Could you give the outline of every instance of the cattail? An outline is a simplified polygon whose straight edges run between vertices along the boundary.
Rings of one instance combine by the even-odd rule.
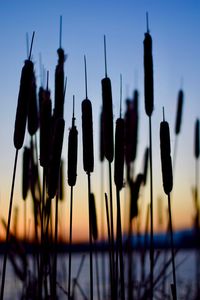
[[[115,184],[118,190],[121,190],[123,186],[124,157],[124,120],[125,119],[121,118],[121,111],[122,91],[122,78],[120,75],[120,116],[117,120],[116,122],[115,137],[115,152],[114,171],[114,178]]]
[[[59,118],[55,120],[53,134],[53,138],[51,151],[49,169],[48,176],[47,191],[50,198],[53,199],[56,193],[58,187],[58,183],[60,166],[61,157],[63,141],[64,133],[64,129],[65,123],[64,119]]]
[[[114,179],[116,186],[119,190],[121,190],[123,186],[123,181],[124,159],[124,121],[122,118],[118,118],[116,122],[115,141],[115,151],[114,170]]]
[[[100,119],[100,162],[103,162],[105,156],[104,149],[104,141],[103,126],[103,113],[101,110]]]
[[[76,184],[77,170],[77,157],[78,139],[78,132],[74,123],[75,123],[74,110],[74,102],[73,104],[73,113],[72,122],[72,126],[69,132],[68,143],[68,182],[69,186],[73,186]]]
[[[103,122],[104,142],[104,150],[106,159],[110,162],[114,161],[113,160],[114,145],[113,140],[113,115],[112,98],[112,94],[111,81],[109,77],[107,77],[107,73],[106,52],[106,46],[105,35],[104,37],[104,44],[105,64],[105,76],[106,77],[101,80],[102,88],[103,111]]]
[[[57,51],[59,59],[58,58],[58,63],[56,67],[55,76],[55,105],[54,110],[55,116],[56,118],[63,117],[64,105],[64,63],[65,59],[64,50],[61,48],[60,47]]]
[[[90,200],[89,198],[90,204],[90,210],[91,226],[92,236],[95,241],[98,239],[98,231],[97,220],[96,209],[95,202],[95,198],[93,193],[90,193]]]
[[[132,100],[128,99],[126,101],[126,110],[124,120],[125,118],[125,156],[126,164],[129,165],[131,161],[131,140],[130,138],[131,134],[131,130],[132,114],[131,105],[131,101]]]
[[[132,111],[131,129],[131,136],[128,138],[131,139],[131,161],[135,162],[137,151],[138,133],[138,122],[139,118],[138,113],[138,95],[139,95],[137,90],[134,91],[134,96],[132,106],[133,104]]]
[[[30,101],[31,96],[31,92],[33,75],[33,62],[30,60],[31,58],[32,49],[35,32],[33,32],[30,50],[28,59],[26,60],[22,69],[21,75],[19,92],[18,97],[18,101],[16,115],[15,121],[14,136],[14,145],[16,149],[20,149],[22,147],[24,140],[26,127],[26,123],[28,115],[28,109]]]
[[[143,184],[146,185],[147,176],[148,168],[149,154],[149,148],[147,147],[145,151],[144,160],[143,175]]]
[[[195,139],[194,150],[195,158],[198,159],[200,151],[199,138],[199,119],[197,119],[195,123]]]
[[[28,60],[26,60],[24,65],[22,69],[18,99],[18,100],[15,123],[14,136],[14,145],[16,149],[20,149],[22,147],[24,140],[25,134],[26,124],[28,113],[28,106],[30,101],[31,93],[32,78],[33,70],[33,65],[32,61]]]
[[[38,128],[39,123],[38,116],[37,98],[36,85],[36,80],[34,70],[33,71],[32,76],[32,80],[30,94],[30,99],[28,109],[28,131],[31,136],[35,134]]]
[[[94,166],[93,142],[93,131],[92,110],[92,106],[91,102],[87,97],[87,76],[86,63],[86,59],[84,56],[85,68],[85,79],[86,95],[86,99],[82,101],[82,130],[83,150],[83,163],[84,171],[88,173],[93,172]]]
[[[138,204],[137,204],[139,196],[140,188],[143,181],[143,174],[138,174],[136,179],[134,183],[132,180],[130,185],[131,189],[131,200],[130,217],[130,221],[135,217],[138,215]]]
[[[22,184],[22,194],[23,200],[26,200],[28,191],[29,189],[29,178],[30,162],[30,149],[28,147],[24,147],[23,158],[23,163]]]
[[[144,46],[144,86],[145,104],[145,108],[146,114],[150,117],[152,114],[154,106],[154,98],[153,79],[153,67],[152,48],[152,40],[151,36],[149,32],[148,23],[148,15],[147,17],[147,32],[145,33]]]
[[[184,95],[182,90],[180,90],[178,94],[177,110],[176,119],[175,129],[175,133],[177,136],[180,132],[181,125],[182,119],[183,102]]]
[[[172,165],[171,158],[170,138],[170,134],[168,122],[164,121],[163,120],[160,124],[160,144],[161,158],[162,172],[163,184],[164,190],[167,195],[171,192],[173,185]]]
[[[63,176],[64,176],[63,174],[64,170],[63,172],[63,167],[64,163],[62,159],[61,160],[60,166],[59,181],[59,200],[61,200],[61,202],[64,198],[64,180]]]
[[[54,110],[55,118],[63,118],[64,106],[64,93],[65,95],[64,89],[65,91],[64,82],[64,64],[66,57],[64,53],[64,51],[61,47],[61,43],[62,23],[62,19],[60,19],[60,46],[57,51],[58,55],[58,63],[56,67],[55,74],[55,105]]]
[[[40,113],[40,165],[43,167],[47,167],[49,163],[49,159],[50,141],[51,137],[50,133],[52,112],[52,105],[50,97],[50,92],[47,88],[47,90],[43,90],[41,87],[39,93]]]

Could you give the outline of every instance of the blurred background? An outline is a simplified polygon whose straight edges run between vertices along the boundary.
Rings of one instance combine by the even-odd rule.
[[[99,160],[99,120],[102,103],[101,88],[101,79],[105,76],[104,65],[103,36],[106,35],[107,43],[107,53],[108,75],[112,82],[114,124],[119,115],[120,83],[120,73],[123,78],[123,115],[126,107],[125,100],[132,97],[134,89],[139,89],[139,127],[137,157],[135,165],[135,174],[142,171],[144,151],[148,143],[148,119],[145,113],[144,106],[143,42],[146,29],[146,12],[149,12],[149,26],[153,41],[154,81],[154,111],[152,117],[153,143],[153,176],[155,231],[166,230],[166,220],[162,226],[158,226],[157,199],[162,197],[163,211],[163,218],[166,219],[167,199],[163,191],[160,157],[159,132],[162,115],[162,108],[165,107],[165,119],[170,123],[171,147],[173,153],[175,138],[174,132],[178,92],[181,87],[184,92],[183,121],[178,141],[177,155],[172,198],[172,209],[174,229],[191,228],[195,211],[192,190],[195,184],[194,133],[195,120],[199,117],[200,39],[199,31],[200,25],[200,4],[198,0],[184,1],[178,0],[163,2],[157,0],[91,1],[93,0],[59,1],[37,0],[30,2],[24,0],[16,1],[9,0],[0,3],[0,35],[1,39],[0,56],[0,99],[1,103],[0,118],[0,217],[6,219],[7,217],[15,151],[13,140],[14,125],[21,71],[24,61],[27,57],[26,32],[31,40],[32,32],[36,32],[33,46],[32,57],[35,67],[38,89],[41,84],[40,55],[45,69],[49,71],[49,86],[54,104],[54,75],[57,62],[57,50],[59,46],[59,29],[60,15],[62,15],[62,45],[67,55],[65,66],[65,73],[67,77],[67,87],[65,101],[65,138],[63,146],[65,197],[59,208],[59,232],[64,240],[68,241],[70,191],[67,181],[67,143],[72,114],[72,98],[75,94],[75,113],[78,132],[78,164],[77,181],[74,196],[73,241],[84,241],[88,239],[88,223],[87,178],[83,170],[82,155],[81,103],[85,96],[84,69],[84,54],[87,58],[88,82],[88,98],[92,101],[93,109],[94,154],[95,158],[94,172],[91,179],[92,187],[96,200],[98,224],[101,224],[100,208],[103,201],[101,187],[101,166]],[[24,228],[23,217],[22,182],[22,149],[19,155],[13,206],[18,208],[19,215],[17,229],[18,235],[22,237]],[[149,192],[149,175],[148,182],[139,199],[141,215],[145,216],[150,197]],[[126,229],[128,194],[124,188],[121,193],[123,228]],[[34,225],[32,215],[32,206],[31,199],[27,199],[29,213],[27,222],[28,232],[28,239],[32,237]],[[104,188],[108,191],[107,181],[108,164],[104,161]],[[3,228],[0,224],[0,239],[4,238],[5,233]],[[27,133],[24,145],[29,145],[29,137]],[[144,229],[145,221],[142,217],[141,228]]]

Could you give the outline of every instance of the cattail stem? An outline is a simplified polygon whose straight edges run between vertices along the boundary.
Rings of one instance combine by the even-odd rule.
[[[95,258],[96,272],[96,278],[97,292],[97,299],[99,300],[101,299],[100,294],[99,278],[99,271],[98,260],[98,256],[96,248],[95,250]],[[96,244],[95,245],[96,247]]]
[[[68,278],[68,299],[70,299],[71,289],[70,290],[71,286],[71,253],[72,237],[72,224],[73,202],[73,186],[71,186],[70,199],[70,226],[69,243],[69,261]]]
[[[173,177],[175,173],[176,159],[177,155],[178,141],[178,135],[176,135],[175,138],[174,148],[173,157],[172,165],[173,169]]]
[[[109,162],[109,184],[110,200],[110,221],[111,237],[111,259],[112,269],[113,277],[115,273],[114,270],[114,233],[113,216],[113,204],[112,187],[112,177],[111,162]]]
[[[124,279],[124,271],[123,254],[122,236],[121,220],[121,216],[120,199],[120,192],[118,188],[116,189],[117,203],[117,241],[119,253],[120,271],[120,276],[121,294],[121,299],[124,300],[125,300],[125,296]]]
[[[111,300],[114,300],[114,295],[113,288],[114,290],[113,281],[113,277],[112,260],[112,251],[110,246],[109,249],[109,259],[110,265],[109,263],[110,267],[110,280],[111,296]],[[109,214],[108,201],[107,194],[105,194],[105,199],[106,213],[107,223],[108,237],[109,245],[111,245],[111,239],[110,218]]]
[[[172,263],[173,279],[173,285],[171,285],[172,291],[173,300],[177,300],[177,295],[176,280],[175,263],[174,252],[174,248],[173,235],[172,218],[171,211],[171,207],[170,192],[168,195],[168,203],[169,217],[170,233],[171,250],[172,259]]]
[[[86,173],[88,174],[88,203],[89,219],[89,238],[90,248],[89,246],[90,250],[90,299],[93,300],[93,267],[92,250],[93,250],[92,247],[92,236],[91,219],[90,204],[89,200],[90,201],[91,186],[90,177],[90,172]]]
[[[57,275],[57,251],[58,235],[58,190],[56,194],[55,205],[55,229],[54,246],[54,256],[53,273],[53,287],[52,285],[53,291],[53,299],[56,299],[57,297],[56,285]]]
[[[27,215],[27,211],[26,207],[27,209],[26,201],[24,201],[24,244],[26,241],[27,236],[26,231],[26,224]]]
[[[6,247],[4,255],[3,267],[2,274],[1,291],[1,297],[0,299],[3,300],[4,296],[4,287],[5,283],[6,267],[8,252],[8,245],[10,229],[11,218],[12,206],[14,190],[14,186],[15,182],[16,171],[18,155],[18,149],[16,149],[14,164],[13,175],[11,189],[10,198],[9,211],[8,216],[8,220],[6,234]]]
[[[152,131],[151,120],[151,116],[149,116],[149,149],[150,167],[150,298],[153,299],[153,287],[154,269],[154,249],[153,230],[153,175],[152,156]]]
[[[104,166],[102,162],[101,167],[101,192],[102,196],[101,207],[101,234],[103,243],[104,245],[104,241],[105,237],[104,235],[105,233],[104,228],[105,226],[104,221],[105,205],[103,197],[104,198],[103,190],[104,192]],[[102,265],[102,281],[103,299],[107,298],[106,297],[106,290],[105,286],[106,282],[106,271],[105,254],[103,250],[102,252],[102,261],[101,259]]]

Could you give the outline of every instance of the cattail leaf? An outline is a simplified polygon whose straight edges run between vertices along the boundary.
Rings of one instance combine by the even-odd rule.
[[[145,33],[144,46],[144,88],[145,104],[145,108],[146,114],[150,117],[152,114],[154,106],[154,97],[153,78],[153,67],[152,48],[152,39],[150,34],[147,32]]]
[[[85,172],[89,172],[87,173],[93,172],[94,167],[94,163],[93,144],[93,130],[92,111],[92,107],[90,99],[86,99],[82,101],[82,130],[83,150],[83,165]]]
[[[120,190],[123,186],[123,182],[124,164],[124,121],[122,118],[118,118],[116,122],[115,137],[115,151],[114,170],[114,179],[116,187]]]
[[[31,93],[32,78],[33,70],[33,65],[32,61],[28,60],[26,60],[24,65],[22,69],[21,76],[19,92],[18,97],[18,101],[16,115],[15,121],[14,136],[14,145],[16,149],[20,149],[22,147],[24,140],[26,127],[26,123],[28,114],[28,106],[30,101]]]
[[[198,159],[200,151],[199,136],[199,120],[197,119],[195,123],[195,144],[194,146],[195,158]]]
[[[28,147],[24,147],[23,158],[23,165],[22,182],[22,194],[23,200],[26,200],[29,188],[29,183],[30,161],[30,149]]]
[[[59,179],[60,166],[62,149],[64,134],[65,121],[61,118],[55,120],[54,124],[53,133],[53,137],[51,150],[49,168],[48,172],[47,187],[47,191],[50,198],[53,199],[57,191]]]
[[[167,195],[171,192],[173,185],[173,181],[172,166],[171,157],[170,138],[170,134],[168,122],[164,121],[163,120],[160,124],[160,144],[161,158],[162,174],[163,182],[163,186],[164,190]]]
[[[113,160],[114,152],[113,132],[113,116],[112,97],[111,82],[110,78],[106,77],[107,78],[103,78],[101,82],[102,86],[102,90],[103,110],[103,122],[104,142],[104,150],[106,159],[110,162],[114,161]]]
[[[98,239],[98,233],[97,218],[96,211],[95,198],[93,193],[90,193],[89,202],[90,216],[91,224],[91,228],[92,236],[95,241]]]

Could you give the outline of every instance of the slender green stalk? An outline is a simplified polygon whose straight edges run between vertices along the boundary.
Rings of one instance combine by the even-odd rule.
[[[16,149],[14,164],[13,174],[12,181],[10,197],[9,211],[8,216],[7,228],[6,235],[6,246],[4,255],[3,266],[2,274],[1,289],[1,295],[0,299],[3,300],[4,296],[5,274],[6,276],[6,266],[9,247],[8,248],[9,240],[10,227],[11,219],[12,207],[14,190],[15,180],[17,163],[18,155],[18,149]]]
[[[174,250],[173,233],[172,220],[171,209],[170,192],[168,195],[168,201],[169,217],[170,233],[171,247],[172,263],[173,279],[173,284],[171,285],[172,291],[173,300],[177,300],[177,295],[176,278],[175,263]]]
[[[71,186],[70,201],[70,226],[69,243],[69,261],[68,278],[68,299],[70,299],[71,291],[71,253],[72,237],[72,224],[73,208],[73,186]]]
[[[153,290],[154,272],[154,249],[153,230],[153,175],[152,156],[152,131],[151,120],[151,116],[149,116],[149,145],[150,163],[150,279],[151,295],[151,299],[153,299]]]
[[[90,252],[90,299],[93,300],[93,260],[92,255],[93,257],[92,253],[93,249],[92,244],[92,237],[91,222],[91,218],[90,205],[90,201],[89,203],[90,199],[91,187],[90,176],[90,172],[88,172],[88,202],[89,218],[89,238],[90,248],[89,246]]]
[[[121,299],[124,300],[125,300],[125,295],[124,278],[124,271],[123,254],[122,236],[121,220],[121,216],[120,199],[120,192],[118,188],[116,188],[117,200],[117,243],[119,247],[118,246],[119,253],[120,271],[120,276],[121,294]]]

